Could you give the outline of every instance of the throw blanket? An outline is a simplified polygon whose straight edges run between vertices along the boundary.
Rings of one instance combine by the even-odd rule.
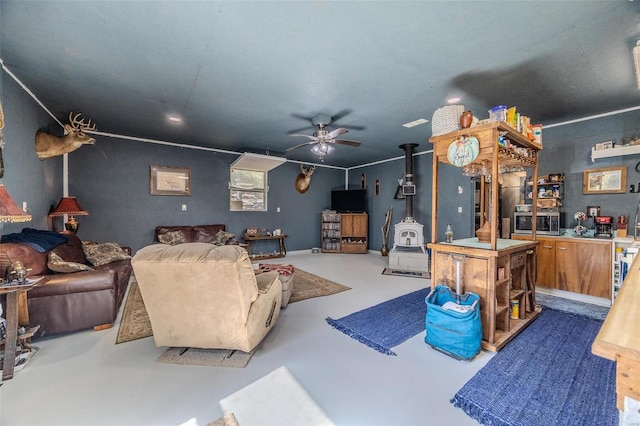
[[[50,231],[39,230],[28,228],[24,228],[21,233],[16,233],[4,235],[1,237],[0,242],[5,243],[21,243],[29,246],[40,253],[44,253],[68,241],[67,237],[61,234]]]
[[[281,264],[259,264],[258,269],[254,271],[257,274],[274,270],[278,271],[279,274],[284,275],[290,275],[294,273],[295,269],[293,265]]]

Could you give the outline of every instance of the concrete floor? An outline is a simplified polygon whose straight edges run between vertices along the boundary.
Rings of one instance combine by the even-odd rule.
[[[261,344],[247,367],[242,369],[169,365],[154,362],[166,348],[156,348],[152,337],[115,345],[119,319],[112,329],[96,332],[90,330],[33,341],[41,349],[24,369],[0,387],[2,426],[59,425],[177,425],[202,426],[222,415],[218,401],[281,366],[285,365],[317,403],[337,425],[474,425],[478,424],[449,403],[450,398],[494,355],[485,351],[469,362],[457,361],[432,349],[424,343],[424,331],[393,349],[398,356],[383,355],[331,328],[325,321],[326,317],[338,318],[387,300],[430,285],[429,280],[380,275],[388,260],[376,254],[358,255],[316,254],[297,252],[272,262],[279,263],[285,261],[307,271],[351,287],[350,291],[294,303],[283,310],[276,326]]]

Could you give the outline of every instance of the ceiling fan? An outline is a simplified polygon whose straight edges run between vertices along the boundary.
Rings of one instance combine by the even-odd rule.
[[[296,137],[305,137],[311,140],[287,149],[287,152],[306,146],[313,145],[311,151],[322,159],[326,155],[330,154],[335,149],[330,145],[337,144],[346,145],[356,147],[360,146],[361,142],[345,139],[335,139],[339,136],[349,131],[344,128],[340,128],[330,131],[324,129],[332,122],[331,117],[319,114],[311,118],[311,123],[318,129],[312,135],[300,134],[295,133],[290,135]]]

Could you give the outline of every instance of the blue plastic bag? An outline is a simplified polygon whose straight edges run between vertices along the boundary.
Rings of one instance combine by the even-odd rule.
[[[427,306],[426,321],[426,331],[425,342],[434,348],[457,359],[466,360],[472,359],[480,352],[482,339],[482,326],[480,314],[480,298],[477,294],[468,292],[463,295],[457,296],[448,286],[440,285],[431,290],[425,301]],[[442,308],[449,301],[453,309]]]

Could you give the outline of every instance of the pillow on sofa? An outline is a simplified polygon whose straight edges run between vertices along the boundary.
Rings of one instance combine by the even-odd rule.
[[[168,232],[158,235],[158,241],[164,244],[173,245],[182,244],[187,242],[183,232],[179,231],[168,231]]]
[[[116,243],[104,243],[100,244],[96,243],[89,243],[87,244],[83,244],[83,250],[87,259],[87,261],[95,267],[122,260],[131,259],[131,256],[127,255],[121,247]]]
[[[66,273],[70,273],[84,271],[95,271],[92,267],[81,263],[64,261],[61,257],[54,252],[49,252],[47,265],[49,269],[55,272]]]
[[[218,245],[224,245],[231,239],[235,237],[235,234],[221,230],[219,231],[218,231],[211,243],[211,244]]]

